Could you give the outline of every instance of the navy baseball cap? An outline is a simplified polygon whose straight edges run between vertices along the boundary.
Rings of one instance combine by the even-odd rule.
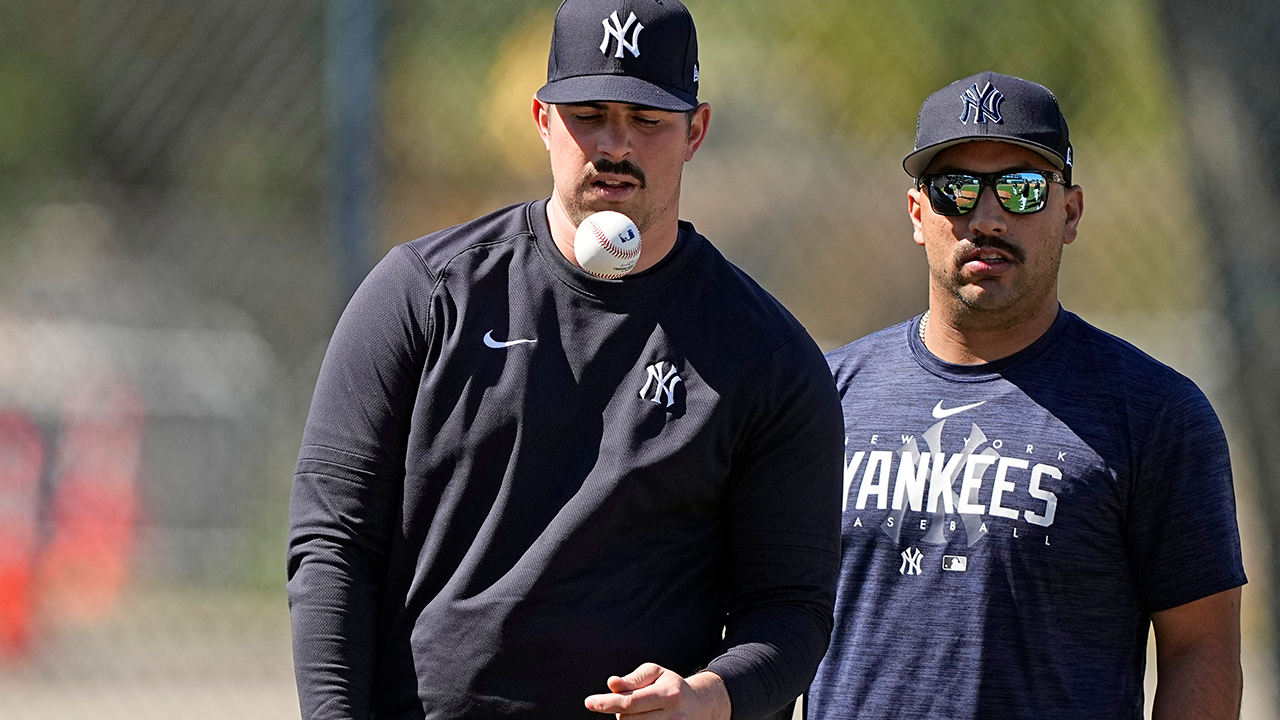
[[[698,67],[696,30],[689,11],[677,0],[564,0],[556,14],[548,65],[548,81],[536,94],[537,99],[550,103],[621,102],[680,112],[697,107]]]
[[[919,178],[936,154],[951,146],[975,140],[994,140],[1022,146],[1037,152],[1061,171],[1070,186],[1073,154],[1067,123],[1052,92],[1038,84],[1015,77],[987,71],[957,81],[929,96],[923,104],[918,117],[914,150],[903,159],[903,167],[911,177]]]

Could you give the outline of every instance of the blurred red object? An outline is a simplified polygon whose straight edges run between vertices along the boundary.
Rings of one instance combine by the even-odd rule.
[[[50,522],[50,539],[40,559],[42,607],[56,620],[89,621],[101,620],[111,613],[128,580],[138,514],[136,489],[143,418],[142,402],[132,386],[116,377],[98,376],[75,390],[67,401],[57,459]]]
[[[40,431],[30,419],[18,412],[0,412],[0,657],[11,661],[24,658],[31,648],[32,618],[35,604],[33,574],[35,564],[40,476],[44,461],[45,443]]]

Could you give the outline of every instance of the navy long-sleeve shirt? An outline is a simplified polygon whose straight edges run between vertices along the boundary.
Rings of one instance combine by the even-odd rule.
[[[546,222],[545,200],[513,207],[395,248],[368,276],[336,327],[318,379],[293,484],[288,569],[296,671],[305,718],[599,718],[582,705],[586,695],[607,691],[606,679],[652,661],[686,675],[705,667],[723,677],[737,720],[762,717],[803,692],[827,646],[838,565],[842,437],[841,410],[826,363],[799,323],[685,222],[677,246],[658,266],[619,281],[596,280],[571,264],[556,249]]]

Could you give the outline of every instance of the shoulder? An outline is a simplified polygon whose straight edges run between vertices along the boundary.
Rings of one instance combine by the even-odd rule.
[[[430,299],[436,295],[444,280],[458,265],[457,258],[467,258],[472,251],[512,244],[513,240],[531,235],[527,222],[529,202],[503,209],[467,223],[448,228],[393,247],[368,274],[348,304],[343,314],[343,323],[369,328],[389,324],[404,328],[410,337],[420,336],[431,323]],[[473,276],[479,271],[469,262],[465,274]]]
[[[672,333],[678,326],[704,361],[703,366],[723,380],[734,379],[724,385],[742,388],[749,404],[770,416],[793,405],[815,413],[831,411],[833,417],[840,415],[833,382],[820,350],[801,322],[750,276],[723,256],[706,238],[696,234],[691,225],[682,222],[682,227],[695,234],[688,248],[696,253],[662,302],[680,319],[663,329]]]
[[[1205,401],[1203,394],[1193,381],[1170,366],[1158,360],[1126,340],[1098,328],[1072,314],[1070,326],[1057,353],[1069,362],[1080,365],[1091,374],[1097,383],[1105,383],[1132,402],[1138,402],[1144,405],[1160,406],[1168,402]]]
[[[459,259],[470,255],[509,252],[533,237],[529,216],[537,202],[524,202],[501,209],[471,221],[434,232],[404,244],[406,251],[412,254],[431,277],[437,280],[457,267]]]
[[[681,280],[692,292],[704,310],[713,313],[712,322],[723,325],[723,329],[735,333],[759,349],[770,353],[801,344],[814,345],[800,322],[770,293],[744,271],[730,261],[706,238],[698,234],[692,225],[682,222],[682,228],[696,236],[698,240],[696,251],[698,255],[692,266],[693,276]]]
[[[1060,371],[1049,381],[1061,384],[1060,393],[1071,393],[1070,385],[1075,385],[1094,415],[1108,417],[1114,422],[1122,419],[1137,452],[1171,428],[1180,428],[1179,432],[1198,430],[1218,437],[1222,432],[1217,415],[1201,389],[1189,378],[1123,339],[1099,329],[1073,315],[1072,323],[1055,353]]]
[[[895,364],[896,360],[910,360],[910,350],[908,335],[912,321],[908,320],[872,333],[827,353],[825,357],[832,374],[836,379],[837,385],[843,387],[852,377],[865,369],[872,363],[884,367]]]

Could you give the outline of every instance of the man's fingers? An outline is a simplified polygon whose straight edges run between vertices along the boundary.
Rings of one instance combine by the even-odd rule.
[[[615,676],[609,678],[607,685],[614,692],[589,696],[584,701],[588,709],[597,712],[629,715],[649,712],[666,708],[674,702],[678,703],[683,680],[678,674],[651,663],[645,663],[626,676],[621,677]]]
[[[622,693],[639,689],[651,685],[660,678],[664,671],[662,667],[654,663],[644,663],[627,675],[622,677],[612,676],[607,682],[609,689],[615,693]]]
[[[621,714],[628,715],[647,712],[664,708],[667,702],[666,694],[655,688],[649,687],[632,692],[599,694],[586,697],[585,706],[590,710],[601,713]]]
[[[613,715],[613,720],[673,720],[676,716],[672,709],[666,708],[659,708],[654,710],[641,712],[637,711],[632,711],[628,713],[619,713]],[[601,715],[599,720],[610,720],[607,716]],[[680,715],[681,720],[686,720],[687,716]]]

